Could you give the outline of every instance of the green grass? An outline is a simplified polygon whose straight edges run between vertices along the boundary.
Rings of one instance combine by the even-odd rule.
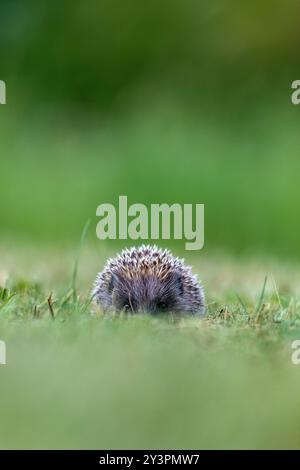
[[[9,289],[0,293],[0,338],[7,343],[7,365],[0,367],[1,394],[0,399],[0,448],[291,448],[299,446],[300,394],[300,368],[291,364],[291,341],[300,338],[300,305],[296,280],[298,274],[295,266],[250,260],[237,261],[219,256],[195,260],[194,269],[204,281],[208,299],[207,318],[174,317],[122,316],[104,315],[89,303],[89,290],[96,271],[103,263],[105,256],[88,247],[83,247],[77,278],[72,280],[73,252],[15,247],[14,257],[7,248],[1,252],[3,269],[0,280]],[[74,284],[78,288],[74,296]]]

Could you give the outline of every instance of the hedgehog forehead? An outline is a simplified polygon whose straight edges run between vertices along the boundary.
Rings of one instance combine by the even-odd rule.
[[[162,250],[150,247],[145,247],[143,246],[136,249],[123,250],[123,252],[115,258],[111,259],[107,262],[106,269],[107,272],[115,272],[115,274],[122,273],[124,277],[132,278],[141,276],[142,275],[152,275],[160,277],[162,279],[167,276],[169,272],[176,271],[180,272],[184,275],[191,275],[190,267],[185,265],[183,260],[174,257],[166,250]]]
[[[111,270],[117,275],[120,274],[124,277],[131,279],[138,278],[146,278],[152,276],[162,280],[171,272],[174,267],[170,262],[161,263],[155,258],[142,258],[136,259],[137,258],[129,260],[124,259],[120,262],[114,265]]]

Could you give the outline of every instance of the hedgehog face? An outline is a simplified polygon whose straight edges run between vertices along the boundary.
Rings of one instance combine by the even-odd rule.
[[[111,282],[111,302],[113,309],[118,312],[123,311],[131,313],[143,313],[160,314],[174,311],[180,311],[182,304],[180,300],[182,295],[182,282],[180,274],[174,272],[169,274],[166,278],[162,279],[149,275],[129,279],[118,274],[113,274]]]

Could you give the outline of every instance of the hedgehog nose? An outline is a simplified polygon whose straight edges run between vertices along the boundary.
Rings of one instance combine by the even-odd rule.
[[[155,311],[154,307],[153,306],[151,303],[144,303],[139,309],[139,313],[149,314],[153,314]]]
[[[135,313],[142,314],[146,314],[150,313],[148,308],[146,307],[148,306],[142,305],[137,309],[137,312]]]

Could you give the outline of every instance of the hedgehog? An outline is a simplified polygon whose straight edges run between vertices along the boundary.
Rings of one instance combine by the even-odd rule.
[[[94,301],[105,311],[158,314],[167,312],[196,314],[203,315],[205,311],[205,299],[203,287],[198,282],[196,276],[192,274],[190,267],[184,264],[184,260],[174,257],[168,249],[161,249],[156,246],[143,245],[123,250],[117,257],[108,260],[104,270],[97,275],[92,294]]]

